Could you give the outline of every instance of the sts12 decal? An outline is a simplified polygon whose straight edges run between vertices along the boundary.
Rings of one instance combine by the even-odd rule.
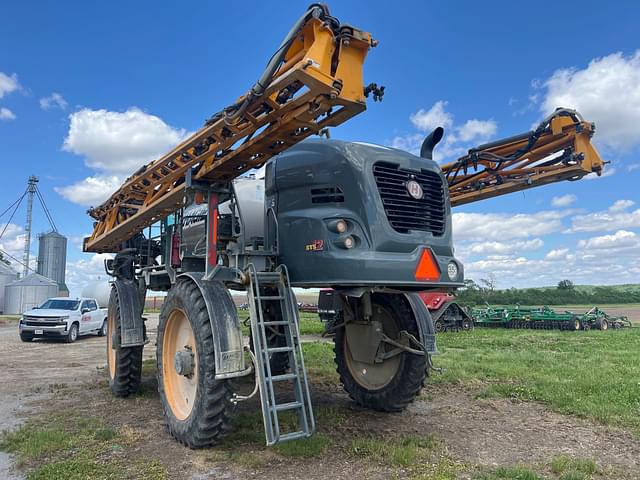
[[[322,240],[313,240],[311,244],[305,245],[305,250],[308,251],[322,251],[324,247],[324,241]]]

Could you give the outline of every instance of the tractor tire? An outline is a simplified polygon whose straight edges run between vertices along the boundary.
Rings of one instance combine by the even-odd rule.
[[[162,307],[158,329],[157,352],[157,372],[158,388],[169,432],[177,441],[191,448],[200,448],[212,445],[232,429],[232,417],[235,407],[232,398],[231,380],[215,380],[215,371],[214,347],[211,324],[204,299],[197,285],[190,280],[179,280],[169,291]],[[219,306],[221,314],[231,311],[229,305]],[[219,288],[229,295],[221,283]],[[232,302],[230,295],[227,302]]]
[[[595,322],[595,325],[597,329],[602,330],[608,330],[609,326],[609,324],[606,318],[597,318]]]
[[[141,382],[142,366],[143,346],[129,347],[120,347],[121,328],[120,309],[117,291],[113,286],[111,293],[109,303],[107,321],[107,370],[109,381],[109,386],[114,396],[121,397],[127,397],[137,392]]]
[[[580,330],[581,330],[583,326],[581,321],[579,317],[575,316],[570,320],[569,325],[569,330],[575,331]]]
[[[347,341],[346,327],[337,329],[334,339],[335,360],[339,376],[344,389],[357,404],[370,409],[386,412],[396,412],[404,410],[415,398],[423,387],[427,376],[427,358],[407,352],[402,353],[374,366],[358,362],[353,359]],[[384,333],[391,338],[396,338],[398,332],[405,330],[419,339],[418,327],[412,311],[402,295],[386,294],[373,294],[372,301],[374,318],[378,317],[383,324]],[[367,377],[367,373],[373,373],[372,377]]]

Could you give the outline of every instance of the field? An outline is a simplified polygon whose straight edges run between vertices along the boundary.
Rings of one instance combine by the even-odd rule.
[[[191,478],[195,479],[294,478],[379,478],[513,480],[635,479],[640,477],[640,350],[640,328],[603,332],[524,331],[480,329],[467,333],[447,333],[437,337],[441,354],[433,360],[444,371],[431,374],[427,387],[405,413],[383,414],[357,408],[342,390],[333,365],[332,343],[318,336],[322,326],[310,315],[305,315],[301,327],[308,342],[304,344],[319,432],[310,440],[265,448],[258,404],[253,400],[240,405],[234,433],[215,448],[193,451],[176,444],[166,432],[156,388],[153,345],[157,315],[150,314],[151,344],[145,349],[144,389],[131,399],[113,399],[107,389],[104,371],[104,339],[89,336],[72,345],[50,342],[20,344],[13,324],[0,325],[0,366],[9,376],[0,386],[2,428],[13,430],[0,439],[0,449],[11,454],[19,469],[12,474],[34,479],[63,478]],[[0,456],[0,477],[9,479],[7,455]],[[625,307],[634,319],[639,320],[640,306]]]

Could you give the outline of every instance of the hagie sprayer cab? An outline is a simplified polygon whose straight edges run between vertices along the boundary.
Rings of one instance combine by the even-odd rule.
[[[362,70],[367,51],[376,44],[369,34],[337,21],[323,5],[314,4],[298,21],[270,61],[259,81],[232,105],[211,117],[203,128],[166,155],[138,170],[102,205],[89,211],[95,220],[94,231],[84,244],[85,251],[118,253],[106,266],[114,280],[108,314],[108,368],[111,390],[123,397],[135,391],[140,381],[142,350],[147,339],[142,311],[146,289],[168,292],[160,314],[157,343],[158,388],[171,435],[191,448],[213,444],[230,429],[236,403],[259,394],[268,444],[309,436],[316,429],[300,338],[294,288],[333,288],[340,296],[344,322],[336,326],[335,351],[341,383],[357,404],[390,413],[404,409],[422,388],[436,343],[430,313],[416,292],[432,289],[451,291],[463,284],[463,267],[452,253],[451,206],[601,170],[602,163],[588,141],[594,128],[570,110],[558,111],[533,132],[482,147],[442,168],[431,159],[431,152],[444,133],[440,127],[425,139],[420,156],[380,146],[324,139],[300,141],[342,123],[365,109],[366,98],[382,99],[383,87],[364,85]],[[245,342],[230,290],[248,291],[251,339]],[[233,378],[255,374],[255,390],[247,396],[233,390]],[[284,431],[280,416],[288,410],[297,420],[297,428]],[[265,180],[240,176],[251,169],[265,165]]]

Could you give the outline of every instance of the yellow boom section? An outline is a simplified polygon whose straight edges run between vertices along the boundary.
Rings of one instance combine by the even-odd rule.
[[[577,111],[566,109],[559,109],[540,124],[536,130],[478,147],[456,161],[442,166],[443,172],[448,182],[452,207],[564,180],[577,180],[590,173],[602,174],[604,163],[590,141],[596,127],[591,123],[585,122]]]
[[[264,74],[251,90],[230,107],[215,115],[198,131],[163,157],[143,167],[131,177],[101,206],[88,210],[95,221],[93,234],[85,240],[84,250],[88,252],[114,252],[120,250],[121,244],[143,229],[182,207],[186,176],[190,170],[193,179],[216,183],[225,183],[264,163],[270,158],[324,128],[336,126],[365,110],[368,93],[373,92],[374,98],[381,93],[374,84],[365,89],[363,82],[363,64],[369,48],[376,45],[369,33],[339,23],[324,6],[314,4],[298,22],[270,61]]]

